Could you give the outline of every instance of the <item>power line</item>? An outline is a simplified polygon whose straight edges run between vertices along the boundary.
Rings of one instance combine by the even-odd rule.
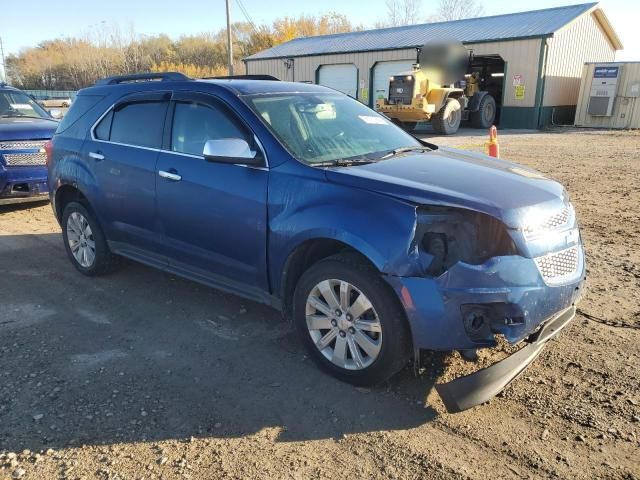
[[[246,9],[242,1],[243,0],[235,0],[238,5],[245,18],[255,33],[258,33],[258,30],[253,20]]]

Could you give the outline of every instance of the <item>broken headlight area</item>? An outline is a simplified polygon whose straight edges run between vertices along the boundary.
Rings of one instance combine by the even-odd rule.
[[[492,257],[517,254],[517,248],[502,222],[495,218],[482,213],[465,210],[440,207],[421,207],[418,211],[415,244],[423,273],[436,278],[458,262],[476,265],[482,264]]]

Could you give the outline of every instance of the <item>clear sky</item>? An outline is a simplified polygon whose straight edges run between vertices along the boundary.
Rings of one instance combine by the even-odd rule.
[[[41,41],[58,37],[83,35],[102,22],[115,23],[127,28],[131,25],[137,33],[148,34],[165,33],[175,38],[181,35],[211,31],[216,31],[225,25],[225,0],[103,0],[99,1],[81,0],[31,0],[27,2],[12,0],[0,0],[0,36],[4,43],[5,54],[18,52],[22,48],[36,45]],[[276,17],[310,14],[314,15],[334,10],[345,15],[354,23],[369,27],[385,16],[385,0],[241,0],[255,23],[270,23]],[[600,4],[623,42],[625,50],[618,53],[618,60],[640,60],[640,35],[638,23],[640,16],[640,0],[602,0]],[[486,15],[493,15],[586,2],[578,0],[479,0],[484,6]],[[422,0],[421,22],[434,12],[438,0]],[[245,21],[236,0],[232,0],[232,19],[238,21]]]

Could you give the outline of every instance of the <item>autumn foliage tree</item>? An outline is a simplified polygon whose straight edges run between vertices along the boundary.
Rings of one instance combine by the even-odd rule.
[[[180,71],[191,77],[217,76],[227,74],[227,53],[226,30],[210,33],[183,36],[174,40],[165,35],[148,36],[136,34],[132,28],[124,29],[117,25],[102,25],[81,38],[64,38],[44,42],[35,47],[26,49],[15,55],[8,56],[6,60],[8,79],[17,87],[27,89],[77,90],[92,84],[98,79],[106,76],[149,71]],[[345,32],[358,29],[343,14],[328,13],[318,16],[307,16],[278,18],[269,26],[240,22],[232,24],[235,72],[245,71],[240,61],[244,57],[297,37]]]

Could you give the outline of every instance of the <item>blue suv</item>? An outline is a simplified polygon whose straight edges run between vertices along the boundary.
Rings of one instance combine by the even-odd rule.
[[[48,200],[47,174],[45,146],[56,130],[58,122],[34,100],[23,92],[4,84],[0,84],[0,205],[35,200]]]
[[[49,192],[71,262],[83,275],[98,275],[112,270],[121,256],[278,308],[293,322],[316,364],[340,379],[359,385],[377,383],[391,376],[413,359],[418,362],[420,350],[471,350],[495,346],[497,335],[524,347],[498,364],[436,387],[450,412],[465,409],[488,400],[518,375],[573,316],[585,274],[584,255],[575,214],[564,187],[531,169],[478,154],[438,147],[410,136],[385,118],[350,97],[321,86],[248,78],[193,80],[175,72],[107,78],[81,91],[55,135],[49,163]]]

